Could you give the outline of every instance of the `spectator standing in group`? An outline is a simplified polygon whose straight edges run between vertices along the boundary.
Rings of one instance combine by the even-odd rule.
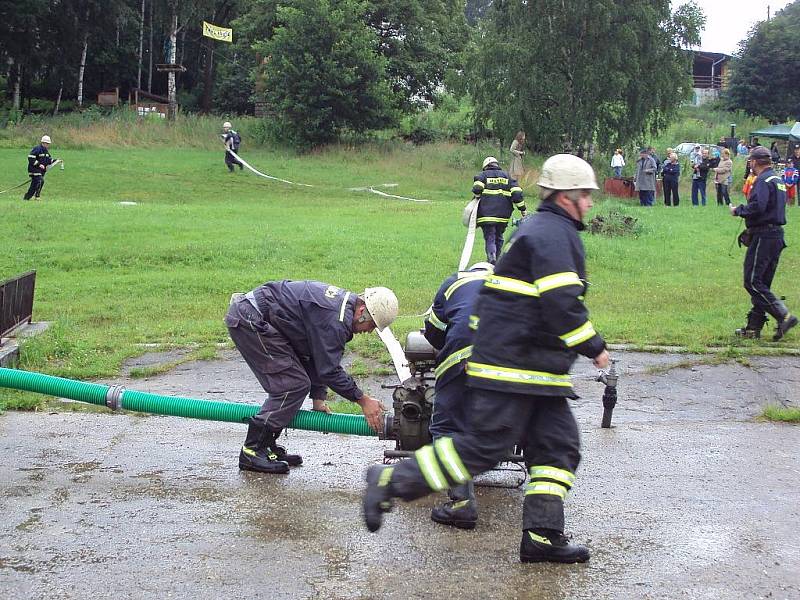
[[[523,131],[518,131],[514,139],[511,144],[510,151],[512,156],[509,171],[509,175],[514,179],[520,181],[524,174],[523,160],[526,136]]]
[[[707,178],[709,170],[714,166],[709,156],[709,149],[703,148],[695,159],[693,166],[692,185],[692,206],[698,206],[698,195],[699,195],[702,205],[706,206],[706,194]]]
[[[672,151],[668,156],[668,160],[664,164],[662,168],[662,181],[665,205],[668,206],[679,206],[679,189],[680,166],[677,154]]]
[[[655,160],[646,147],[640,148],[640,156],[636,163],[635,177],[634,182],[639,195],[641,206],[653,206],[656,187],[656,181],[657,165]]]
[[[748,148],[744,139],[740,139],[736,149],[738,157],[739,156],[747,156],[748,152],[749,152]]]
[[[770,147],[770,151],[771,157],[772,162],[776,164],[781,161],[780,152],[778,148],[777,142],[773,141]]]
[[[717,194],[717,205],[730,205],[729,187],[732,181],[732,174],[733,164],[730,155],[730,149],[724,148],[722,152],[722,157],[718,166],[713,168],[716,176],[714,180]]]
[[[656,166],[656,175],[660,174],[662,164],[660,159],[655,150],[651,145],[647,150],[648,154],[654,159]]]
[[[787,187],[786,192],[788,205],[794,205],[797,195],[797,188],[800,181],[800,145],[794,147],[792,153],[788,156],[786,161],[787,165],[784,171],[784,182]]]
[[[611,160],[611,167],[613,171],[614,176],[618,178],[622,176],[622,170],[625,166],[625,162],[622,150],[623,149],[617,148]]]
[[[796,169],[800,169],[800,144],[793,149],[793,153],[787,158],[787,163],[790,163]]]
[[[693,166],[699,161],[701,153],[701,149],[700,145],[696,145],[693,150],[689,154],[689,160],[691,165]]]

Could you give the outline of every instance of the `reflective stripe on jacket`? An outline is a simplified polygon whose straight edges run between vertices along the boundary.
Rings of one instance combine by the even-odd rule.
[[[478,206],[477,223],[508,223],[514,207],[521,211],[526,211],[523,193],[516,180],[512,178],[504,171],[499,169],[488,168],[475,175],[472,191],[473,195],[481,198]]]
[[[436,293],[430,315],[426,318],[424,336],[439,352],[437,356],[436,381],[437,388],[465,372],[466,362],[471,353],[473,333],[469,326],[470,315],[473,314],[475,301],[488,273],[484,270],[475,270],[455,273],[446,279]]]
[[[47,148],[40,144],[31,150],[28,156],[28,173],[42,174],[45,173],[45,169],[41,169],[39,165],[43,165],[46,167],[53,162],[52,158]]]
[[[583,300],[586,289],[585,253],[577,231],[584,227],[554,203],[543,202],[534,216],[524,221],[512,238],[493,275],[488,276],[481,290],[477,301],[473,326],[478,328],[473,340],[472,355],[467,366],[468,386],[532,395],[575,397],[568,373],[578,354],[594,357],[605,349],[605,343],[592,324]]]

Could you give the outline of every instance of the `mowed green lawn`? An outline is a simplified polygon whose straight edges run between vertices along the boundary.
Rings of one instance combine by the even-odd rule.
[[[123,359],[146,351],[142,344],[211,346],[228,340],[222,321],[231,292],[247,290],[271,278],[318,279],[358,291],[369,285],[388,285],[399,295],[402,316],[394,329],[400,334],[418,327],[440,282],[456,269],[466,231],[459,220],[483,152],[474,147],[441,145],[418,148],[393,146],[332,150],[298,157],[265,150],[242,152],[245,158],[265,173],[315,185],[309,189],[266,180],[247,172],[227,173],[222,152],[157,148],[62,150],[54,145],[52,155],[65,158],[67,169],[50,173],[40,202],[21,202],[24,188],[0,196],[0,278],[34,269],[38,272],[34,318],[56,323],[52,331],[24,347],[22,367],[77,378],[115,375]],[[587,298],[595,325],[610,342],[683,345],[695,348],[741,344],[750,352],[759,345],[735,340],[731,331],[742,324],[750,302],[741,286],[743,249],[730,248],[739,224],[723,207],[692,208],[684,191],[681,207],[644,209],[598,198],[595,213],[620,208],[641,221],[644,231],[637,237],[611,238],[584,234],[591,287]],[[789,247],[784,253],[773,289],[800,310],[800,209],[790,208],[790,222],[786,230]],[[0,190],[24,180],[27,148],[0,150]],[[432,200],[421,204],[347,189],[385,183],[400,184],[386,192]],[[367,356],[382,356],[378,336],[359,336],[354,347]],[[782,344],[761,343],[784,348],[800,348],[800,331],[792,332]],[[479,234],[472,259],[483,260],[483,243]],[[529,204],[536,205],[535,188],[529,188]]]

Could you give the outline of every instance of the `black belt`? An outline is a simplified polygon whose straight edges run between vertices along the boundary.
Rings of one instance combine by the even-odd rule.
[[[749,232],[753,234],[757,234],[766,232],[774,230],[782,229],[782,225],[774,224],[766,224],[764,225],[760,225],[747,228]]]

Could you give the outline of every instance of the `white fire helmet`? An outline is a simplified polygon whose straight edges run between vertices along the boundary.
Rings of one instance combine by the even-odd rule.
[[[483,270],[493,272],[494,267],[491,263],[483,261],[485,262],[478,262],[469,267],[468,271],[479,270]]]
[[[43,135],[40,141],[40,143],[46,143],[50,144],[51,142],[51,138],[47,135]]]
[[[227,121],[223,123],[223,128],[229,128],[229,130],[232,126],[230,122]]]
[[[385,287],[375,287],[373,288],[366,288],[363,295],[364,302],[367,310],[379,331],[391,325],[396,318],[398,314],[399,307],[397,298],[393,291]]]
[[[590,164],[578,157],[570,154],[557,154],[547,159],[543,164],[541,174],[537,183],[539,187],[551,190],[599,189],[594,172]]]
[[[499,164],[499,163],[498,159],[492,156],[489,156],[485,158],[483,162],[482,167],[484,169],[489,165],[493,163],[495,163]]]

